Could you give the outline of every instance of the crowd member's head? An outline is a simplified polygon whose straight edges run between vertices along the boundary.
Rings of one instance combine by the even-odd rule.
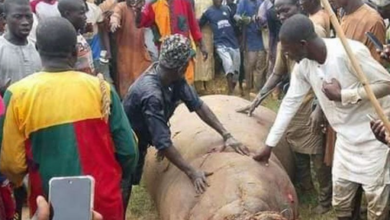
[[[275,0],[275,9],[278,16],[281,21],[282,22],[283,22],[290,17],[296,14],[300,13],[300,8],[298,0]]]
[[[87,11],[85,2],[82,0],[60,0],[58,5],[58,9],[60,12],[62,17],[66,18],[69,22],[70,21],[76,30],[79,31],[83,30],[85,28],[87,19],[86,15],[86,11]]]
[[[367,4],[369,5],[378,11],[384,19],[390,19],[390,0],[367,0]]]
[[[64,63],[73,68],[77,60],[77,50],[76,46],[77,42],[77,34],[74,28],[71,23],[67,20],[63,18],[59,17],[52,17],[54,18],[43,19],[39,24],[37,28],[37,40],[36,44],[44,67],[47,67],[48,64],[51,65],[56,62],[59,63]]]
[[[164,39],[161,48],[159,60],[159,64],[166,76],[165,77],[169,83],[175,82],[184,78],[185,72],[188,66],[191,55],[192,47],[189,39],[182,35],[178,34],[174,34],[169,36]]]
[[[283,53],[291,59],[299,63],[299,62],[305,58],[310,58],[310,55],[319,51],[318,49],[317,40],[319,39],[315,31],[314,26],[310,19],[304,15],[300,14],[297,14],[286,20],[283,24],[279,33],[280,40],[282,45],[282,49]]]
[[[9,30],[8,34],[12,35],[12,37],[22,40],[26,40],[29,35],[32,28],[33,22],[33,15],[30,7],[29,0],[6,0],[4,3],[4,15],[8,29]]]
[[[321,7],[321,3],[320,0],[300,0],[299,2],[303,11],[309,14],[311,14],[315,13],[318,8]]]
[[[4,7],[4,3],[0,2],[0,34],[3,34],[5,29],[6,21],[5,23]]]
[[[213,0],[213,5],[218,8],[221,7],[222,3],[222,0]]]
[[[352,5],[352,7],[356,5],[360,5],[364,3],[363,2],[362,0],[329,0],[329,1],[335,9],[339,9],[341,8],[346,9],[351,7]]]

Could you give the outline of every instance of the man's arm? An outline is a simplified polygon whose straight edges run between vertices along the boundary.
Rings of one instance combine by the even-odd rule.
[[[241,21],[242,17],[242,16],[244,13],[244,1],[240,1],[237,6],[237,10],[235,15],[233,15],[233,17],[237,22]]]
[[[165,157],[190,178],[194,185],[197,193],[203,193],[207,186],[206,178],[209,174],[205,172],[197,170],[184,160],[184,159],[174,146],[171,139],[171,133],[169,128],[165,120],[164,111],[164,105],[162,101],[156,97],[153,96],[142,102],[144,102],[142,110],[145,121],[148,127],[149,132],[152,137],[152,143],[160,153]]]
[[[109,37],[108,32],[105,27],[103,13],[99,7],[99,17],[97,22],[99,35],[100,37],[100,43],[102,47],[102,50],[106,50],[107,52],[107,57],[105,58],[111,58],[111,53]]]
[[[191,34],[192,37],[195,42],[200,42],[202,39],[202,34],[198,23],[193,9],[192,8],[191,3],[188,1],[186,1],[188,5],[186,6],[188,7],[187,14],[187,18],[189,27]]]
[[[384,22],[381,18],[381,20],[376,21],[369,31],[375,35],[380,42],[382,42],[382,44],[385,44],[386,42],[386,27]],[[369,49],[371,54],[375,60],[382,63],[383,65],[383,61],[380,57],[380,54],[377,53],[376,48],[372,42],[367,38],[366,37],[366,41],[364,43]]]
[[[207,11],[205,12],[204,12],[199,20],[199,24],[200,28],[201,28],[208,23]]]
[[[379,99],[390,94],[390,76],[386,69],[372,57],[367,49],[368,48],[363,47],[355,53],[356,58],[357,58],[360,65],[368,80],[369,84],[375,95]],[[368,100],[368,97],[363,85],[359,84],[358,88],[350,89],[341,89],[341,100],[344,105],[350,104],[354,104],[362,100]],[[355,72],[349,60],[348,61],[348,67],[351,73],[355,73]]]
[[[14,100],[12,98],[12,94],[8,89],[4,96],[4,100],[6,107],[6,111],[5,115],[1,116],[0,121],[0,142],[1,140],[0,169],[1,173],[5,175],[8,179],[16,185],[19,186],[23,183],[23,179],[27,172],[27,168],[26,150],[24,133],[19,129],[17,112],[15,112]]]
[[[222,124],[208,106],[203,102],[192,88],[183,80],[181,85],[180,96],[181,99],[185,104],[191,113],[195,111],[200,118],[204,122],[212,128],[221,135],[224,140],[225,144],[223,150],[227,147],[233,148],[237,153],[245,155],[249,155],[249,150],[241,143],[236,140],[231,134],[231,133],[226,130]]]
[[[264,97],[263,96],[276,87],[284,78],[289,73],[288,62],[286,57],[282,52],[281,48],[281,44],[279,42],[277,49],[277,55],[275,65],[272,73],[268,79],[267,80],[264,86],[259,92],[257,96],[253,102],[249,105],[236,110],[237,112],[242,113],[248,113],[249,116],[251,116],[253,112],[261,103],[264,99]]]
[[[114,142],[115,148],[115,154],[116,158],[120,165],[122,169],[122,179],[129,179],[131,174],[135,169],[137,165],[139,156],[136,138],[133,132],[130,124],[125,113],[119,97],[112,86],[111,88],[111,113],[109,118],[110,130]]]
[[[155,14],[152,5],[152,3],[149,3],[145,5],[141,4],[133,8],[136,16],[136,25],[138,28],[147,27],[151,27],[155,22]]]
[[[286,95],[283,100],[276,119],[266,141],[266,146],[259,154],[254,157],[255,160],[260,161],[264,161],[268,163],[273,147],[277,146],[277,145],[284,134],[291,120],[295,115],[299,108],[302,102],[312,86],[300,75],[299,65],[296,65],[291,75],[290,86],[288,91]]]
[[[207,104],[203,103],[202,103],[200,108],[195,111],[197,114],[202,120],[204,122],[212,128],[224,138],[225,136],[229,134],[230,133],[226,130],[218,119],[208,106]]]

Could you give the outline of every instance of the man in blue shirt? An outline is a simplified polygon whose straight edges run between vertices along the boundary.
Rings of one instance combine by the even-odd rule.
[[[234,17],[237,22],[245,25],[244,38],[244,44],[245,58],[244,65],[245,71],[246,89],[248,94],[254,86],[253,83],[254,81],[255,83],[256,90],[262,88],[266,80],[267,60],[267,55],[264,48],[261,26],[257,22],[256,16],[260,6],[263,2],[263,0],[241,0],[238,5],[237,11]]]
[[[213,32],[214,38],[214,44],[217,52],[222,61],[223,67],[227,78],[228,90],[229,95],[232,94],[238,80],[239,73],[241,60],[239,48],[238,43],[233,26],[233,18],[229,8],[226,6],[222,6],[222,0],[213,0],[213,5],[204,12],[200,19],[200,25],[201,27],[208,23],[209,23]]]
[[[202,120],[221,135],[225,143],[225,147],[232,147],[237,153],[249,155],[248,149],[234,138],[224,127],[214,114],[189,85],[184,78],[185,70],[187,69],[192,53],[192,47],[189,39],[179,34],[175,34],[167,37],[163,42],[161,47],[159,61],[151,65],[144,73],[130,88],[128,93],[123,102],[125,111],[132,126],[134,131],[139,139],[139,160],[137,168],[132,177],[131,183],[124,183],[131,193],[131,185],[136,185],[140,182],[148,146],[153,146],[159,151],[159,155],[165,157],[188,176],[193,183],[197,193],[202,193],[206,190],[207,186],[206,178],[209,174],[203,171],[196,169],[187,162],[176,149],[171,139],[171,132],[169,126],[169,121],[177,106],[182,102],[186,105],[189,110],[196,112]],[[129,191],[126,196],[129,197]]]

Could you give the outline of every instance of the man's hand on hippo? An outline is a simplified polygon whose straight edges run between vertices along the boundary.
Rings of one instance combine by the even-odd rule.
[[[250,153],[248,148],[240,142],[235,139],[229,132],[228,134],[224,135],[224,142],[225,142],[223,147],[221,151],[223,151],[228,147],[232,148],[236,153],[243,155],[249,156],[249,152]]]
[[[212,175],[214,173],[206,172],[194,169],[187,174],[188,176],[192,182],[195,188],[196,193],[199,194],[203,194],[210,185],[209,185],[207,181],[207,177]]]
[[[252,158],[255,160],[261,162],[265,162],[268,167],[269,159],[271,156],[272,151],[272,147],[268,146],[267,146],[263,149],[257,154]]]

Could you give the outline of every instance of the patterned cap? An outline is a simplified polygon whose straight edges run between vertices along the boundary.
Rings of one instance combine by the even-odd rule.
[[[370,3],[373,4],[378,7],[382,7],[386,6],[390,4],[390,0],[366,0]]]
[[[167,37],[163,39],[163,42],[161,46],[159,61],[162,65],[166,67],[171,69],[175,69],[184,66],[188,61],[191,55],[191,51],[192,49],[190,40],[184,36],[179,34],[175,34],[173,35],[167,36]]]

